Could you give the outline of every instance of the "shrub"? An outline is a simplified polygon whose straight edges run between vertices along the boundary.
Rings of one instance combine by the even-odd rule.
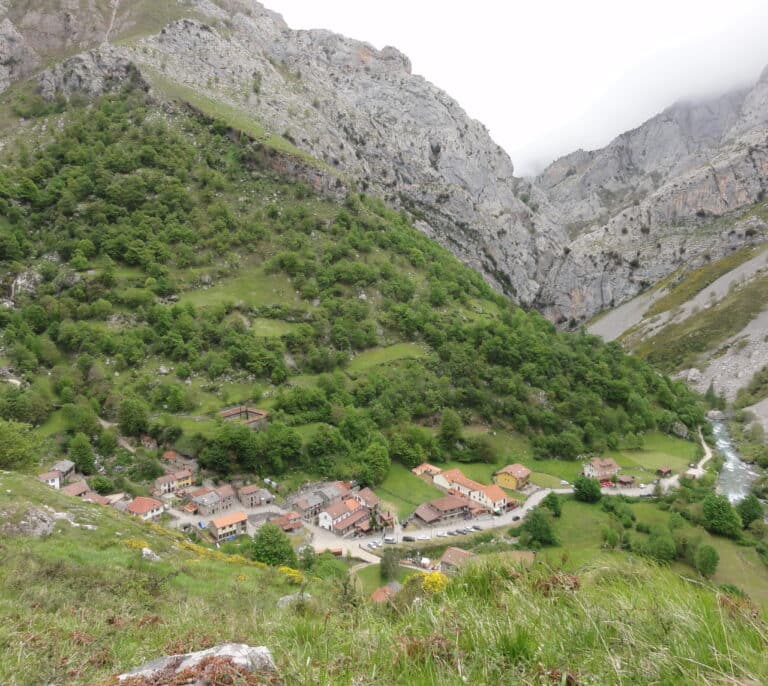
[[[574,497],[578,500],[591,503],[598,502],[602,498],[600,483],[595,479],[584,476],[579,476],[574,481]]]

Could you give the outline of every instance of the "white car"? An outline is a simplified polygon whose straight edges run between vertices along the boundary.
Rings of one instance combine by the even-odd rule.
[[[447,532],[439,532],[435,535],[437,535],[437,537],[446,537],[448,536]]]
[[[417,537],[418,540],[429,540],[429,536],[422,534]]]

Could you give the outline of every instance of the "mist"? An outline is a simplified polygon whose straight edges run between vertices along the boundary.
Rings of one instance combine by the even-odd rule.
[[[392,44],[410,57],[415,71],[453,96],[471,116],[485,123],[495,141],[510,154],[518,175],[533,175],[556,158],[574,150],[600,148],[622,132],[635,127],[677,101],[714,95],[755,82],[768,60],[768,4],[763,0],[736,0],[726,3],[703,0],[646,0],[645,4],[598,0],[543,0],[537,3],[502,3],[486,0],[458,4],[434,0],[394,0],[377,4],[348,0],[264,0],[267,7],[281,13],[292,28],[325,28],[382,47]]]

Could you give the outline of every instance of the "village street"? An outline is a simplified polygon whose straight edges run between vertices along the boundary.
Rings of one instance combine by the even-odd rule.
[[[406,533],[419,541],[427,541],[438,538],[447,542],[455,537],[448,534],[458,529],[476,526],[485,531],[520,526],[529,512],[539,505],[550,492],[562,495],[573,494],[573,487],[556,489],[540,488],[534,491],[521,506],[497,516],[488,514],[472,519],[455,519],[438,525],[426,527],[409,527]],[[378,543],[380,547],[386,546],[385,536],[397,543],[402,543],[403,529],[396,520],[394,529],[372,535],[352,538],[341,538],[332,532],[304,521],[304,529],[310,533],[309,542],[317,552],[332,549],[370,563],[378,562],[379,556],[375,555],[369,544]],[[243,511],[249,516],[248,533],[254,534],[262,520],[271,515],[281,515],[286,513],[285,509],[275,504],[249,508],[239,505],[227,511]],[[605,495],[624,495],[630,497],[648,497],[653,495],[655,485],[650,484],[639,487],[602,487],[601,492]],[[198,530],[200,523],[207,524],[211,517],[203,517],[174,508],[169,511],[174,518],[173,526],[178,529],[188,524]],[[687,472],[698,478],[704,474],[704,466],[712,457],[712,452],[699,433],[705,456]],[[679,486],[679,474],[658,480],[662,493]]]

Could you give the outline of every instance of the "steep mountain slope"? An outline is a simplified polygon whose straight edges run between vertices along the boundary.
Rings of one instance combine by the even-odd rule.
[[[719,258],[765,234],[766,223],[753,217],[748,223],[733,223],[741,210],[763,199],[768,178],[768,69],[752,88],[739,90],[702,102],[680,102],[632,131],[622,134],[602,150],[575,152],[553,163],[535,181],[545,190],[562,224],[572,237],[566,257],[551,270],[536,303],[554,320],[575,322],[623,302],[677,270],[692,268]]]
[[[411,74],[409,59],[392,47],[381,50],[327,31],[292,31],[278,15],[248,0],[189,0],[131,3],[100,0],[52,0],[42,8],[26,3],[0,5],[3,63],[0,88],[43,67],[44,63],[93,47],[96,51],[56,66],[44,75],[43,90],[50,99],[77,89],[97,93],[124,75],[129,62],[157,92],[176,95],[201,109],[222,112],[276,144],[292,146],[337,173],[335,183],[372,192],[411,211],[419,229],[442,244],[520,304],[535,306],[558,324],[575,326],[598,312],[628,300],[680,268],[722,257],[765,229],[762,223],[722,230],[712,221],[761,200],[768,168],[765,134],[768,111],[768,75],[764,74],[755,86],[696,103],[679,103],[598,151],[573,153],[552,164],[533,183],[514,176],[512,163],[479,123],[469,119],[454,100],[422,78]]]
[[[97,89],[104,72],[115,60],[127,59],[144,71],[191,90],[195,96],[224,105],[339,171],[349,182],[405,206],[419,219],[419,228],[486,275],[496,286],[525,303],[531,302],[552,259],[561,254],[563,235],[536,207],[538,191],[514,176],[512,162],[479,122],[470,120],[455,101],[420,76],[411,75],[410,61],[393,47],[378,51],[370,46],[326,31],[291,31],[280,17],[255,2],[221,0],[217,3],[199,0],[182,3],[161,0],[148,18],[184,12],[187,19],[173,22],[158,33],[150,20],[137,27],[137,18],[146,19],[143,8],[125,10],[126,3],[115,2],[117,22],[108,34],[117,47],[54,69],[54,80],[47,80],[51,96],[57,85],[66,91],[73,81],[91,91]],[[34,13],[9,12],[5,25],[9,38],[14,30],[25,35],[24,46],[38,54],[40,43],[56,46],[60,54],[68,52],[75,42],[36,33]],[[91,32],[76,43],[80,47],[97,43],[105,9]],[[82,25],[91,7],[82,0],[73,10]],[[28,67],[6,75],[6,82],[16,75],[30,73]],[[136,38],[139,28],[143,28],[146,38]]]
[[[0,180],[0,253],[9,297],[0,313],[5,363],[21,386],[0,391],[0,413],[6,417],[48,426],[66,442],[79,431],[92,438],[103,455],[98,417],[120,421],[129,435],[151,430],[163,442],[184,441],[183,450],[199,455],[203,464],[223,474],[236,469],[274,475],[303,467],[314,474],[379,482],[386,475],[390,456],[407,463],[453,457],[494,460],[493,451],[478,441],[438,445],[430,431],[410,424],[434,426],[447,406],[460,411],[466,422],[498,423],[530,435],[538,456],[574,459],[585,450],[602,451],[647,430],[693,430],[704,418],[694,396],[641,362],[592,336],[560,333],[537,313],[524,313],[494,291],[477,275],[409,225],[405,217],[364,194],[351,194],[342,202],[319,196],[292,177],[279,174],[294,154],[266,148],[224,123],[150,98],[136,84],[126,92],[69,108],[62,114],[45,114],[25,131],[23,144],[11,146]],[[273,428],[240,444],[220,428],[211,417],[227,403],[253,401],[275,412]],[[143,421],[125,421],[126,407],[145,406]]]
[[[117,684],[113,676],[166,653],[177,653],[232,641],[268,647],[278,670],[273,684],[397,684],[440,685],[518,683],[667,683],[684,684],[763,683],[768,676],[764,654],[767,643],[759,609],[748,600],[720,591],[709,582],[689,579],[621,553],[595,550],[598,562],[564,572],[541,563],[528,570],[501,555],[470,567],[449,580],[439,576],[436,587],[411,582],[392,605],[374,606],[342,575],[319,579],[320,568],[306,575],[263,566],[185,541],[181,536],[58,493],[27,477],[0,471],[0,510],[3,514],[3,536],[0,551],[0,680],[7,686],[27,686],[34,683]],[[22,522],[34,518],[51,526],[50,536],[34,537]],[[312,597],[305,603],[279,607],[278,598],[301,590]],[[141,547],[149,547],[161,560],[143,559]]]

